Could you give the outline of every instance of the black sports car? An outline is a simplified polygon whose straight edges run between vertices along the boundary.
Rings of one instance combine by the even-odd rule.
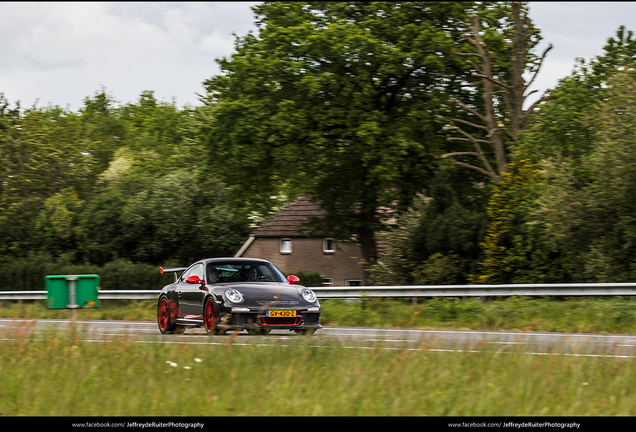
[[[245,330],[253,334],[266,333],[273,329],[287,329],[310,334],[321,328],[320,321],[320,305],[315,294],[311,289],[297,284],[300,278],[291,275],[286,278],[273,264],[265,260],[244,258],[214,258],[198,261],[188,267],[160,269],[161,273],[171,272],[175,273],[175,281],[162,289],[158,299],[157,316],[159,330],[163,333],[180,333],[189,327],[204,327],[207,333],[222,334],[229,330]],[[183,272],[180,277],[177,272]]]

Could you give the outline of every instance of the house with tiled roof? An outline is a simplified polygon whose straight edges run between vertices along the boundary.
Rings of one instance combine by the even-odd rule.
[[[252,232],[250,236],[234,256],[238,257],[262,258],[270,261],[287,274],[303,271],[317,272],[322,276],[324,285],[341,286],[349,286],[364,285],[364,267],[359,264],[362,259],[362,251],[360,245],[352,241],[338,241],[326,234],[316,234],[304,225],[313,218],[320,218],[323,213],[318,204],[314,203],[308,195],[301,195]]]

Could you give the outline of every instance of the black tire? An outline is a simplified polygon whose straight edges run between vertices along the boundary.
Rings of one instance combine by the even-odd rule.
[[[158,303],[157,312],[157,320],[160,332],[163,334],[170,334],[175,332],[176,326],[172,317],[169,302],[165,296],[161,296]]]
[[[217,326],[219,319],[218,313],[215,304],[214,300],[210,297],[205,301],[203,309],[203,322],[205,330],[207,334],[218,334],[222,333],[217,328]]]

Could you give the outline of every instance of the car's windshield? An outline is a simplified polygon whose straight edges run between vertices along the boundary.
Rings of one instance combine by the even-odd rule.
[[[260,282],[285,282],[283,274],[274,266],[270,263],[257,261],[229,261],[217,261],[208,263],[206,273],[208,283],[229,282],[243,282],[247,281]]]

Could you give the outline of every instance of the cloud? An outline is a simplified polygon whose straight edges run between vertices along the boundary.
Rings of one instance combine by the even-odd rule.
[[[0,46],[0,90],[11,103],[21,100],[23,106],[31,106],[38,98],[41,104],[67,105],[74,110],[81,108],[84,97],[91,96],[105,86],[110,94],[122,103],[134,102],[144,90],[153,90],[157,99],[169,101],[174,97],[178,105],[199,103],[196,93],[203,93],[203,81],[220,71],[214,59],[230,56],[234,48],[234,33],[242,37],[251,30],[256,31],[254,15],[250,8],[258,2],[48,2],[0,2],[0,37],[4,41]],[[544,39],[537,49],[540,54],[549,42],[554,45],[533,88],[541,90],[556,86],[559,80],[571,73],[576,57],[590,59],[600,54],[608,38],[614,36],[620,24],[625,24],[629,30],[636,8],[635,2],[529,2],[530,17],[541,30]]]
[[[38,100],[45,104],[63,105],[70,104],[73,109],[79,108],[83,99],[104,87],[123,103],[132,102],[145,90],[153,90],[158,99],[171,100],[176,97],[178,105],[198,103],[197,93],[203,92],[202,82],[219,71],[214,59],[228,55],[232,51],[234,40],[233,32],[242,35],[253,29],[253,14],[250,9],[251,3],[220,2],[204,3],[0,3],[0,38],[12,42],[0,45],[0,89],[11,102],[15,102],[17,97],[22,98],[22,106],[30,106]]]
[[[636,12],[636,2],[529,2],[529,16],[535,25],[540,29],[543,39],[537,48],[537,53],[542,53],[549,43],[553,44],[553,48],[548,54],[535,83],[531,89],[536,89],[542,92],[547,89],[556,87],[560,79],[571,75],[576,63],[576,58],[582,58],[588,61],[603,54],[603,49],[609,37],[614,37],[620,25],[624,24],[628,30],[634,30],[631,23]],[[535,94],[529,101],[536,100],[539,95]]]

